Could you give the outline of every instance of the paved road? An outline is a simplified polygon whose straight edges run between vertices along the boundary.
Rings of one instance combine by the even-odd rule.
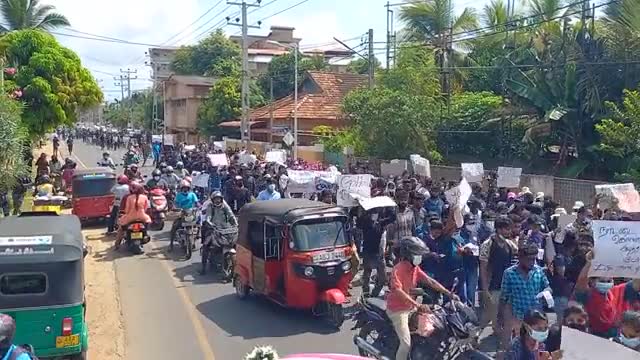
[[[237,299],[231,284],[221,284],[215,274],[203,276],[196,274],[199,267],[199,253],[194,253],[194,258],[188,262],[168,252],[168,232],[172,223],[166,223],[165,231],[153,233],[153,241],[145,247],[146,253],[140,257],[114,251],[109,259],[114,259],[125,323],[127,346],[127,359],[177,359],[189,354],[187,358],[195,360],[231,360],[240,359],[256,345],[272,344],[282,355],[300,352],[333,352],[352,354],[356,352],[352,343],[351,322],[345,322],[341,331],[334,330],[309,314],[283,309],[263,299],[252,297],[245,301]],[[75,151],[77,159],[88,167],[94,166],[102,153],[98,147],[77,142]],[[114,151],[112,156],[116,161],[122,157],[123,151]],[[152,170],[146,166],[142,171],[146,174]]]

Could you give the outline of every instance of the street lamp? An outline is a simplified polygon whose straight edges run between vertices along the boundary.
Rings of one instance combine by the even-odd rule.
[[[291,49],[294,51],[294,111],[293,109],[294,117],[294,161],[298,159],[298,120],[297,116],[298,98],[298,56],[299,46],[297,43],[289,44],[284,44],[277,41],[268,40],[267,42]]]

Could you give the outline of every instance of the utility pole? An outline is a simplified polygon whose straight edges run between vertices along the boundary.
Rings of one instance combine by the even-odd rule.
[[[125,75],[121,75],[121,80],[123,79],[127,81],[127,85],[128,97],[130,100],[131,96],[131,80],[133,79],[134,80],[138,78],[137,75],[136,76],[132,78],[131,76],[132,74],[137,74],[137,70],[131,71],[130,69],[124,70],[120,69],[120,72]]]
[[[241,132],[241,141],[246,143],[247,150],[250,152],[251,139],[249,118],[249,89],[248,42],[248,28],[259,28],[260,22],[258,26],[252,25],[248,25],[247,18],[247,7],[260,7],[260,0],[253,4],[247,4],[244,0],[241,2],[227,2],[228,5],[236,5],[241,6],[241,19],[236,18],[235,23],[231,22],[229,17],[227,17],[227,24],[235,26],[240,26],[242,30],[242,85],[241,89],[242,107]]]
[[[119,86],[121,90],[121,95],[120,106],[122,106],[122,104],[124,101],[125,95],[124,97],[125,86],[126,86],[124,81],[125,79],[126,78],[122,75],[118,76],[120,77],[114,77],[115,82],[114,83],[115,86]]]
[[[369,29],[368,34],[368,62],[369,68],[368,75],[369,79],[368,83],[370,89],[374,87],[374,81],[375,61],[374,48],[373,33],[373,29]]]
[[[273,124],[274,98],[273,81],[273,77],[271,77],[270,80],[270,121],[269,130],[270,128],[269,137],[269,143],[273,145]]]
[[[385,6],[388,9],[386,10],[387,16],[387,31],[386,54],[386,68],[390,70],[391,58],[391,48],[392,44],[391,43],[393,28],[393,23],[394,11],[390,7],[390,3],[388,0]]]

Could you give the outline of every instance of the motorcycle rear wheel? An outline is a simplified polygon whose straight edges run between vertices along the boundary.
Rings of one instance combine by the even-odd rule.
[[[184,247],[185,245],[185,259],[188,260],[192,257],[192,237],[189,235],[188,234],[185,238]]]
[[[381,349],[377,348],[382,344],[385,345],[380,337],[379,339],[380,335],[371,322],[363,326],[360,330],[358,336],[377,349],[381,351],[382,354],[388,357],[390,353],[395,356],[395,352],[392,353],[390,349]],[[359,355],[362,357],[373,357],[368,353],[360,348],[358,348]]]
[[[225,255],[223,261],[222,272],[223,280],[227,281],[231,281],[234,271],[234,255],[230,254],[226,254],[228,255]]]

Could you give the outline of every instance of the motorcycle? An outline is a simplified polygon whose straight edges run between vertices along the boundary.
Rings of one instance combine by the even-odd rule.
[[[149,191],[150,202],[149,215],[152,220],[151,224],[149,226],[150,229],[156,231],[160,231],[164,228],[166,213],[168,209],[168,205],[167,198],[165,195],[165,191],[161,188],[154,188]]]
[[[182,210],[181,215],[181,223],[176,232],[176,237],[180,246],[185,251],[185,257],[187,260],[191,258],[193,249],[195,246],[196,240],[200,233],[200,227],[197,221],[197,213],[198,209],[194,208],[192,209]],[[171,239],[170,248],[173,248],[173,239]]]
[[[142,246],[150,241],[150,237],[147,232],[147,229],[145,223],[139,222],[134,222],[127,225],[126,233],[125,238],[125,244],[128,250],[134,254],[142,254],[144,251]]]
[[[203,226],[206,226],[206,233],[205,240],[201,249],[202,265],[201,273],[205,275],[208,265],[213,267],[221,272],[224,281],[231,281],[234,271],[236,251],[235,246],[238,235],[238,231],[237,227],[220,228],[207,221]]]
[[[137,153],[130,151],[128,151],[123,157],[123,168],[127,169],[126,168],[131,165],[134,164],[138,165],[140,161],[140,157]]]
[[[479,360],[492,359],[491,357],[475,349],[481,331],[477,317],[473,309],[458,301],[449,300],[441,305],[431,305],[431,314],[411,313],[409,322],[411,333],[411,342],[410,359],[431,360],[441,360],[468,359]],[[381,360],[393,360],[400,344],[393,326],[386,313],[386,301],[378,298],[361,298],[359,302],[360,309],[355,316],[356,325],[351,330],[359,330],[358,334],[354,336],[354,342],[358,349],[360,356],[373,358]],[[422,296],[426,294],[423,289],[414,289],[411,293],[415,296]],[[428,317],[429,321],[424,321],[424,317]]]

